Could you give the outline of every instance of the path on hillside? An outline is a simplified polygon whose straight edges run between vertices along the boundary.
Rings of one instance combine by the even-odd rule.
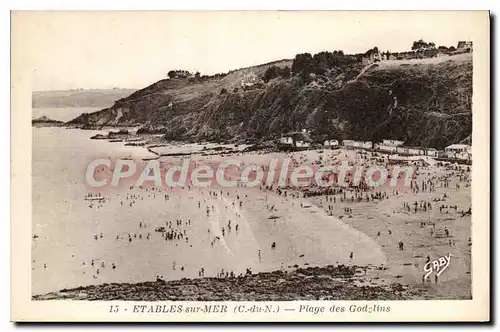
[[[369,69],[374,65],[376,64],[374,63],[370,63],[372,64],[369,64],[363,68],[359,74],[353,79],[347,82],[347,83],[351,83],[356,81]]]

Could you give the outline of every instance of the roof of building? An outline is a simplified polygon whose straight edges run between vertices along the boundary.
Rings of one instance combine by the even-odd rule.
[[[471,146],[464,144],[453,144],[445,148],[448,149],[461,149],[468,148]]]
[[[314,141],[310,138],[308,133],[300,132],[301,131],[297,131],[293,132],[289,132],[285,134],[282,135],[282,137],[293,137],[297,142],[297,140],[301,140],[309,142],[310,142]]]
[[[399,147],[411,149],[419,149],[423,150],[424,148],[420,146],[414,146],[406,145],[404,146],[399,146]]]

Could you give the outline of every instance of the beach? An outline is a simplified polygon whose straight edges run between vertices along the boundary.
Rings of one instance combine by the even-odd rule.
[[[127,146],[122,142],[88,139],[98,132],[59,128],[34,128],[33,200],[32,295],[43,294],[66,288],[111,283],[131,283],[177,280],[185,278],[229,278],[270,271],[292,272],[300,268],[346,265],[362,267],[365,276],[355,282],[374,286],[395,283],[424,286],[428,293],[445,298],[470,298],[470,216],[460,217],[458,211],[470,208],[470,189],[453,174],[458,172],[447,168],[427,165],[418,168],[415,183],[435,178],[435,189],[431,191],[405,189],[383,188],[384,196],[379,199],[359,200],[358,193],[349,189],[335,195],[307,195],[317,188],[266,188],[262,186],[225,188],[214,185],[209,188],[123,185],[117,187],[89,188],[85,181],[86,166],[95,158],[128,158],[144,164],[147,159],[158,159],[164,167],[178,165],[187,157],[196,164],[217,165],[230,158],[249,164],[266,166],[272,158],[290,158],[299,164],[334,164],[346,159],[358,164],[373,163],[362,152],[354,150],[333,150],[327,149],[293,152],[245,152],[237,148],[217,154],[217,144],[192,146],[180,143],[158,148]],[[451,265],[440,279],[438,288],[433,280],[422,283],[427,255],[433,259],[452,253]],[[432,210],[407,210],[403,203],[422,202],[432,203]],[[458,205],[458,209],[439,209],[444,205]],[[442,234],[445,226],[450,234],[446,238]],[[446,203],[434,199],[441,199],[446,192]],[[398,246],[400,241],[405,243],[402,251]],[[459,181],[462,185],[458,190],[454,187]],[[449,187],[438,187],[446,182]]]

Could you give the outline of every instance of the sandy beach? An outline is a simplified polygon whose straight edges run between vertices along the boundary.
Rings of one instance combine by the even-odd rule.
[[[35,140],[34,186],[33,190],[34,218],[32,264],[32,294],[43,294],[65,288],[108,283],[131,283],[188,278],[242,276],[249,273],[276,271],[291,272],[299,268],[345,265],[363,267],[365,275],[361,282],[373,285],[387,285],[395,282],[423,287],[430,293],[438,292],[441,297],[470,298],[470,216],[460,217],[457,212],[470,208],[470,188],[464,185],[455,190],[455,184],[467,182],[465,174],[461,181],[455,176],[458,172],[445,167],[430,166],[418,168],[415,183],[436,178],[436,189],[431,192],[414,192],[410,187],[395,193],[393,188],[383,188],[384,198],[365,201],[351,200],[356,194],[349,190],[337,195],[303,195],[318,188],[284,188],[279,191],[262,186],[226,188],[214,185],[209,188],[198,188],[191,186],[168,188],[124,184],[116,188],[92,189],[85,184],[84,169],[91,159],[110,155],[116,158],[131,158],[144,165],[147,158],[158,158],[164,168],[180,164],[184,156],[157,157],[143,147],[124,146],[123,142],[96,141],[88,139],[90,132],[57,128],[34,129],[34,135],[45,135]],[[336,164],[345,159],[358,164],[373,163],[364,152],[353,150],[315,150],[287,153],[242,152],[237,150],[222,154],[201,154],[201,147],[179,144],[179,149],[169,146],[166,153],[193,152],[188,158],[195,164],[216,165],[230,158],[249,164],[266,166],[271,158],[292,158],[296,163],[313,164]],[[427,255],[432,259],[451,253],[453,260],[436,287],[434,281],[422,284],[423,268]],[[45,155],[42,147],[36,146],[56,134],[59,158],[54,163],[54,153]],[[403,202],[411,203],[429,201],[433,210],[407,211]],[[52,181],[53,193],[40,192],[40,188],[47,189],[46,181]],[[65,141],[59,138],[76,133],[82,137]],[[457,210],[439,209],[442,204],[459,206]],[[447,193],[446,202],[433,202]],[[402,251],[397,247],[400,240],[406,245]],[[451,236],[443,237],[444,226]],[[439,187],[446,182],[449,188]],[[51,177],[44,176],[49,169]]]

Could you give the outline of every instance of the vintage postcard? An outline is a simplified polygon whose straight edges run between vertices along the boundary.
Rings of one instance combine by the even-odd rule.
[[[454,321],[490,321],[489,241],[489,122],[490,24],[488,11],[392,12],[278,11],[38,12],[12,12],[12,235],[12,321],[112,321],[217,322]]]

